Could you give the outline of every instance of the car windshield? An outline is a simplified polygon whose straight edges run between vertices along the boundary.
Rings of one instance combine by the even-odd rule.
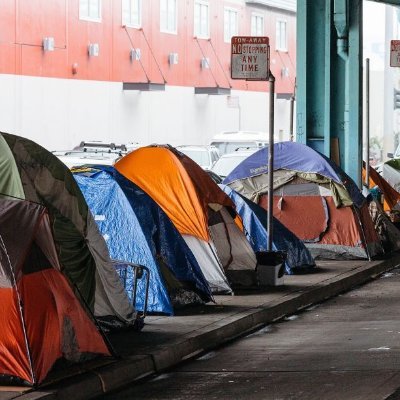
[[[193,160],[203,168],[210,167],[211,162],[210,161],[210,157],[208,151],[204,149],[193,149],[179,148],[178,150],[180,151],[189,157]]]
[[[218,148],[220,154],[224,154],[233,152],[239,150],[237,149],[254,148],[258,148],[258,145],[256,141],[242,142],[227,142],[223,141],[225,142],[213,142],[210,144]]]
[[[212,169],[213,172],[224,178],[245,159],[251,154],[244,154],[242,155],[233,155],[230,157],[221,157],[214,165]]]

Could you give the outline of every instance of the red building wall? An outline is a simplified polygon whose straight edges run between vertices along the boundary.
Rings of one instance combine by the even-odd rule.
[[[291,93],[293,89],[295,70],[295,37],[296,23],[295,14],[270,8],[258,8],[224,0],[210,1],[210,28],[211,40],[195,39],[193,32],[193,22],[194,8],[193,0],[185,1],[178,0],[178,35],[160,32],[160,13],[158,0],[143,0],[142,21],[142,30],[130,28],[124,29],[122,25],[121,0],[102,0],[102,22],[92,22],[79,19],[79,0],[0,0],[0,73],[35,76],[107,81],[146,82],[146,74],[151,81],[162,83],[165,76],[166,84],[180,86],[231,86],[235,89],[265,91],[268,86],[266,82],[249,82],[230,79],[230,44],[224,42],[223,35],[224,6],[228,6],[239,10],[239,35],[250,35],[250,20],[252,11],[265,10],[265,35],[270,37],[271,49],[271,69],[276,78],[276,88],[278,93]],[[287,20],[288,52],[279,52],[275,50],[275,40],[276,20],[281,17]],[[141,64],[137,61],[131,62],[129,55],[131,46],[127,33],[128,32],[134,46],[141,49]],[[55,51],[45,53],[42,48],[43,37],[55,37]],[[87,48],[89,43],[98,43],[100,50],[98,57],[89,57]],[[201,69],[200,64],[203,52],[210,60],[211,69]],[[178,53],[179,60],[177,65],[169,65],[168,56],[170,52]],[[289,67],[289,77],[281,77],[282,67]],[[153,59],[150,48],[155,56],[157,63]]]

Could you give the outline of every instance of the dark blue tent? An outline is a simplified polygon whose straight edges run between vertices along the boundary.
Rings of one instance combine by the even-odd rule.
[[[246,236],[255,252],[266,251],[267,247],[268,233],[266,229],[267,223],[268,212],[257,204],[247,199],[227,186],[223,184],[219,185],[232,200],[235,204],[236,210],[241,218],[244,226]],[[289,274],[304,272],[308,272],[315,266],[315,262],[309,251],[301,241],[297,237],[275,218],[273,220],[273,250],[279,250],[285,252],[287,256],[285,265],[286,273]]]
[[[110,254],[113,259],[123,260],[146,266],[150,269],[150,283],[148,311],[155,313],[173,314],[173,306],[211,300],[211,293],[208,285],[195,258],[181,236],[167,216],[155,202],[144,192],[131,182],[127,180],[112,167],[97,166],[86,170],[76,172],[74,176],[82,191],[90,209],[93,214],[101,232],[105,238]],[[136,306],[138,310],[143,310],[144,290],[144,285],[140,285]],[[132,274],[127,278],[131,285]],[[127,290],[129,295],[130,291],[129,284]]]

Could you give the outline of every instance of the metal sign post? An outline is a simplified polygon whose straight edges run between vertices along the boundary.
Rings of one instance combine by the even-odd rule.
[[[268,210],[267,229],[268,233],[267,250],[268,252],[272,251],[273,227],[273,170],[274,148],[274,108],[275,86],[275,79],[270,70],[270,50],[268,37],[254,36],[234,36],[231,40],[231,79],[241,79],[253,81],[269,81],[270,85],[269,104],[269,138],[268,161]]]
[[[269,114],[269,127],[268,162],[268,206],[267,227],[268,235],[267,250],[268,252],[272,251],[273,224],[273,178],[274,172],[273,168],[274,152],[274,107],[275,85],[275,78],[271,72],[269,74],[270,89]]]
[[[293,91],[293,93],[290,99],[290,120],[289,129],[290,137],[290,141],[294,141],[294,105],[296,98],[296,78],[295,81]]]

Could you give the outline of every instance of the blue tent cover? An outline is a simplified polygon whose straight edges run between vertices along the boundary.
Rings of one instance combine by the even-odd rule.
[[[76,180],[98,225],[100,231],[106,241],[110,254],[113,259],[123,260],[146,266],[150,269],[150,283],[148,311],[155,313],[173,314],[173,307],[171,295],[168,291],[167,287],[181,284],[195,293],[204,301],[210,301],[212,297],[210,289],[196,260],[186,243],[162,209],[141,189],[121,175],[112,167],[95,165],[92,169],[73,174]],[[138,286],[138,294],[135,307],[139,310],[143,309],[144,284]],[[123,271],[119,273],[128,281],[126,288],[129,295],[132,283],[132,273],[128,272],[127,277]]]
[[[241,218],[244,226],[246,236],[255,252],[262,252],[267,250],[268,233],[266,228],[267,224],[268,212],[264,209],[241,195],[226,185],[219,185],[232,200],[235,204],[237,212]],[[283,251],[287,254],[285,265],[286,274],[294,274],[298,273],[311,272],[315,266],[315,262],[309,251],[301,241],[289,230],[275,218],[273,218],[273,250]]]

